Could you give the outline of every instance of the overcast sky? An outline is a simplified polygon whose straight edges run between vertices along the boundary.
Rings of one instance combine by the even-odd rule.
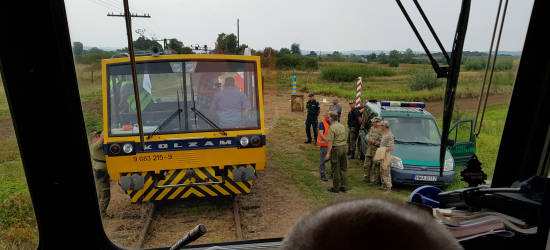
[[[269,46],[278,50],[283,47],[290,48],[291,43],[299,43],[302,50],[330,51],[411,49],[415,51],[422,51],[421,46],[398,6],[394,0],[280,0],[276,1],[254,0],[211,1],[169,0],[158,1],[144,0],[130,0],[130,8],[139,14],[148,13],[153,18],[133,18],[133,31],[139,28],[148,30],[147,37],[154,33],[157,38],[176,38],[186,45],[199,44],[213,47],[218,33],[237,33],[236,19],[240,19],[240,41],[255,49],[262,49]],[[81,41],[85,46],[106,47],[127,47],[127,41],[123,17],[107,17],[108,12],[122,12],[122,0],[65,0],[72,41]],[[498,6],[499,0],[473,0],[464,50],[477,51],[488,51]],[[452,42],[462,1],[458,0],[418,0],[447,51],[451,50]],[[499,51],[521,51],[523,46],[528,23],[534,0],[510,0],[508,7]],[[431,51],[440,51],[412,1],[403,0],[404,5]],[[134,32],[134,40],[138,35]]]

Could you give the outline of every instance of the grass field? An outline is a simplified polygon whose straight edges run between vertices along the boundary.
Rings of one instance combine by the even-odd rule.
[[[270,145],[267,149],[269,154],[279,166],[292,177],[291,183],[300,187],[303,193],[314,198],[317,204],[322,204],[334,201],[338,197],[326,191],[329,186],[320,181],[318,173],[319,155],[319,148],[309,144],[302,144],[300,140],[303,135],[303,124],[302,120],[285,117],[280,117],[276,126],[279,136],[270,141]],[[487,106],[486,112],[482,131],[477,140],[476,154],[481,162],[483,170],[488,175],[488,180],[492,179],[500,141],[508,108],[508,103]],[[381,192],[360,182],[363,177],[363,162],[358,160],[348,160],[348,168],[349,196],[373,196],[381,195]],[[391,196],[401,199],[407,199],[416,187],[406,186],[394,186]],[[467,183],[461,181],[460,173],[465,166],[455,167],[456,182],[444,190],[448,191],[466,187]],[[475,110],[467,110],[461,113],[462,119],[475,117]],[[437,115],[436,120],[441,124],[442,117]],[[326,165],[328,174],[330,167],[330,161]],[[299,144],[297,148],[288,144]]]
[[[34,214],[28,191],[15,136],[12,129],[4,131],[0,137],[0,249],[31,249],[36,247],[38,236]],[[336,196],[325,191],[327,186],[320,182],[318,177],[313,173],[318,172],[319,151],[318,147],[301,144],[295,147],[289,147],[286,142],[299,140],[303,133],[303,121],[296,118],[280,117],[274,131],[278,131],[276,138],[270,139],[267,149],[267,155],[288,177],[287,185],[295,186],[299,188],[303,196],[312,196],[317,204],[323,204],[335,200]],[[356,85],[355,81],[347,82],[338,82],[322,79],[322,68],[338,66],[351,66],[351,63],[335,63],[325,62],[319,64],[321,71],[286,71],[264,70],[263,75],[267,91],[290,93],[292,89],[292,76],[296,74],[300,91],[331,96],[335,95],[345,98],[354,99]],[[411,91],[407,84],[408,74],[413,70],[425,67],[427,65],[411,65],[401,64],[399,68],[390,68],[386,65],[370,64],[353,65],[353,67],[376,67],[394,71],[390,76],[382,76],[364,77],[363,82],[363,95],[368,98],[416,101],[437,101],[443,99],[443,87],[432,90]],[[488,179],[492,178],[498,148],[508,108],[507,104],[490,105],[487,111],[482,132],[477,142],[477,153]],[[92,84],[91,69],[84,65],[76,65],[80,93],[83,104],[85,122],[88,130],[102,127],[100,72],[95,72]],[[349,196],[381,195],[373,187],[367,187],[358,181],[363,177],[362,162],[351,159],[348,164]],[[483,72],[461,72],[457,98],[477,97],[483,76]],[[494,79],[495,83],[491,91],[492,94],[511,93],[515,77],[515,72],[496,72]],[[0,78],[0,121],[4,129],[12,126],[7,102]],[[390,195],[402,199],[407,199],[414,187],[399,187]],[[446,190],[466,187],[465,183],[459,181],[461,168],[456,168],[457,182]],[[474,110],[467,110],[462,115],[464,119],[475,116]],[[441,117],[435,118],[441,123]],[[326,169],[331,169],[328,163]]]

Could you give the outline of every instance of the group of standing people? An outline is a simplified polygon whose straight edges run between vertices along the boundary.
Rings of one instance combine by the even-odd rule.
[[[394,137],[389,128],[390,126],[389,121],[384,121],[379,117],[370,118],[368,112],[364,112],[366,109],[356,105],[353,100],[349,102],[350,110],[347,121],[348,129],[347,140],[345,126],[340,123],[340,119],[342,110],[338,97],[333,97],[332,101],[333,105],[327,110],[323,112],[323,119],[315,126],[318,116],[321,112],[319,103],[314,98],[314,93],[309,93],[309,100],[306,105],[308,114],[306,122],[306,133],[308,140],[304,143],[312,143],[310,128],[313,124],[313,132],[318,134],[315,140],[315,145],[320,146],[320,156],[319,171],[322,181],[328,181],[325,171],[325,162],[331,160],[331,171],[330,176],[333,180],[333,186],[327,190],[334,193],[343,192],[347,192],[348,183],[347,178],[347,159],[354,159],[360,129],[367,128],[372,121],[372,127],[364,140],[368,141],[368,146],[363,166],[364,172],[363,182],[370,186],[381,186],[376,189],[385,190],[384,194],[390,193],[392,185],[391,180],[391,170],[389,164],[385,167],[380,160],[374,160],[376,153],[379,148],[385,148],[386,153],[394,150]]]

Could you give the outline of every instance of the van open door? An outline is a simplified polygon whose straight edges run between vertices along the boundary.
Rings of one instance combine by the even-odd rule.
[[[449,133],[449,139],[454,139],[454,145],[447,147],[452,155],[457,166],[465,165],[468,160],[472,157],[475,152],[476,144],[476,138],[473,129],[475,119],[464,119],[455,123],[451,129]]]

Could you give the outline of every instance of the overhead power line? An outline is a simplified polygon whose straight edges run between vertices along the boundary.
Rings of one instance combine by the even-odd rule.
[[[165,37],[168,37],[163,31],[153,18],[151,18],[150,21],[152,21],[152,22],[161,32]]]

